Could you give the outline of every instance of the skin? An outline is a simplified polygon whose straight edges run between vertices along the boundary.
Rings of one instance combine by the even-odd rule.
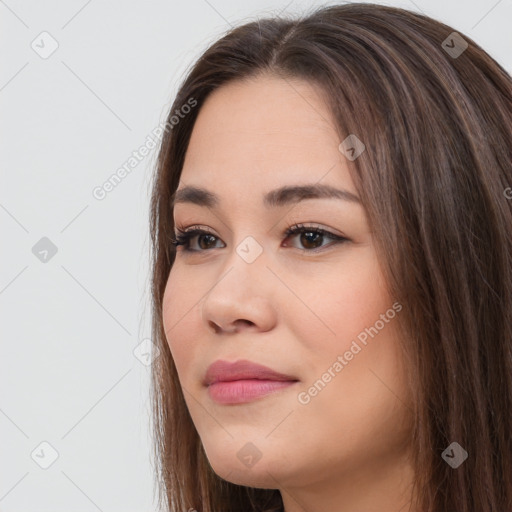
[[[224,479],[240,485],[281,490],[286,512],[338,510],[345,512],[409,512],[413,474],[408,449],[411,425],[408,391],[397,340],[396,320],[390,320],[354,357],[306,404],[299,403],[298,394],[307,391],[350,346],[361,332],[374,325],[395,301],[388,294],[362,204],[336,199],[310,199],[273,209],[262,206],[263,193],[284,185],[319,183],[331,185],[357,195],[331,114],[313,85],[299,80],[290,81],[267,75],[248,81],[227,84],[214,92],[202,107],[194,127],[178,188],[188,185],[204,187],[220,196],[220,207],[212,208],[178,202],[173,209],[175,224],[183,229],[197,225],[215,235],[215,239],[192,237],[191,247],[201,252],[186,254],[180,245],[166,285],[163,307],[165,330],[189,411],[213,470]],[[234,361],[244,358],[297,378],[299,383],[246,404],[221,405],[211,400],[202,382],[207,366],[219,359]],[[337,245],[328,237],[312,242],[299,235],[284,236],[286,229],[296,223],[319,227],[350,240]],[[250,265],[235,250],[248,235],[258,241],[263,251]],[[262,457],[249,468],[236,455],[249,442],[256,446]]]

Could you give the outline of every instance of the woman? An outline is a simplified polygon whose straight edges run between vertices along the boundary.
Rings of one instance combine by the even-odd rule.
[[[512,511],[512,200],[512,81],[507,72],[471,39],[430,18],[398,8],[356,3],[320,9],[299,19],[264,19],[233,29],[203,53],[182,84],[170,112],[160,151],[151,204],[151,229],[153,245],[153,327],[160,356],[153,365],[154,425],[162,501],[170,511],[336,511],[483,512]]]

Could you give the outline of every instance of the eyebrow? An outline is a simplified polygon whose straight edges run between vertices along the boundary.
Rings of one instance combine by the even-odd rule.
[[[360,199],[355,195],[347,190],[334,188],[328,185],[318,184],[284,186],[266,193],[263,199],[264,206],[271,208],[275,208],[297,203],[307,199],[339,199],[360,204]],[[175,204],[182,203],[189,203],[210,208],[214,208],[219,206],[220,200],[218,196],[212,192],[206,189],[194,186],[185,186],[174,193],[171,202],[171,209]]]

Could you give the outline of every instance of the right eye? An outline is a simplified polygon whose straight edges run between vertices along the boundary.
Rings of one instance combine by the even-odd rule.
[[[220,240],[216,236],[209,232],[202,229],[197,228],[193,228],[188,230],[183,230],[177,227],[177,233],[175,234],[175,238],[171,239],[171,244],[175,247],[182,245],[183,247],[183,251],[190,252],[199,252],[210,249],[212,247],[201,247],[198,249],[193,249],[190,247],[192,239],[197,237],[197,240],[201,246],[200,241],[206,240],[206,246],[211,245],[213,239]]]

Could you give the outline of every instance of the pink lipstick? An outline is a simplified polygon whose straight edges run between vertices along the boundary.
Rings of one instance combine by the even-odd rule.
[[[209,366],[202,383],[208,387],[209,396],[216,402],[220,404],[235,404],[246,403],[276,392],[292,385],[299,381],[295,377],[278,372],[266,367],[247,360],[239,360],[232,363],[223,360],[219,360]]]

